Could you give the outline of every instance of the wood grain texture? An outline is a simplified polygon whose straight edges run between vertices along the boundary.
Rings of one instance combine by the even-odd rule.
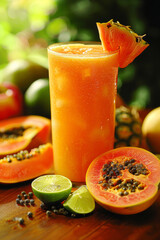
[[[34,206],[20,206],[16,204],[17,195],[21,193],[24,189],[28,193],[31,189],[31,181],[12,185],[0,185],[0,239],[7,240],[17,240],[21,239],[26,240],[50,240],[54,239],[58,240],[73,239],[71,240],[84,239],[91,240],[95,239],[115,240],[156,240],[160,239],[160,196],[157,200],[150,208],[143,212],[135,215],[125,216],[114,214],[107,211],[98,205],[97,204],[94,213],[89,216],[81,218],[74,218],[61,215],[52,214],[52,216],[48,217],[45,212],[40,207],[41,202],[34,196],[35,204]],[[15,219],[17,217],[22,217],[26,221],[22,227]],[[33,212],[33,219],[29,219],[27,216],[28,211]]]

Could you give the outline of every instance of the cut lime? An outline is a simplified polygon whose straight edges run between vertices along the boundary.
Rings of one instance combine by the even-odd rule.
[[[70,195],[64,203],[63,206],[69,211],[78,214],[87,214],[91,212],[95,209],[95,202],[93,198],[89,192],[85,185],[83,185],[80,187]]]
[[[67,178],[63,176],[59,175],[45,175],[37,178],[33,181],[31,185],[33,192],[42,202],[47,203],[51,203],[59,201],[62,201],[68,197],[71,191],[72,187],[72,182]]]

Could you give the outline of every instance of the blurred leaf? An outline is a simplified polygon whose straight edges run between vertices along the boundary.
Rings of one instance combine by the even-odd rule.
[[[59,33],[66,30],[67,28],[67,26],[65,18],[55,18],[57,19],[53,19],[52,22],[51,20],[46,29],[46,30],[48,34],[48,36],[52,37],[51,38],[55,36],[59,35]]]
[[[27,59],[33,61],[31,62],[37,63],[42,66],[46,68],[48,68],[48,61],[47,50],[45,49],[41,49],[41,51],[37,51],[35,50],[29,53],[31,54],[28,54]]]
[[[150,92],[148,87],[143,85],[144,86],[140,86],[138,89],[137,88],[133,94],[133,96],[130,103],[131,106],[135,106],[139,108],[146,108],[148,103],[150,100]]]

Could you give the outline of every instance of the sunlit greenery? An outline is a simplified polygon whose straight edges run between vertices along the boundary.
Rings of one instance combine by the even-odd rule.
[[[158,68],[158,52],[160,36],[159,29],[159,23],[158,19],[159,13],[156,6],[152,3],[151,7],[145,0],[94,0],[46,0],[42,1],[36,0],[0,0],[0,67],[2,76],[4,66],[13,59],[26,58],[32,58],[42,60],[43,63],[47,65],[47,53],[46,49],[49,44],[56,42],[61,42],[75,40],[99,40],[97,28],[95,23],[107,21],[112,18],[116,21],[118,20],[123,24],[132,26],[135,31],[140,34],[148,33],[145,39],[152,45],[146,51],[131,64],[127,68],[119,70],[118,87],[118,91],[127,103],[133,105],[140,107],[155,107],[160,104],[159,97],[159,91],[160,86]],[[147,16],[150,12],[150,17]]]

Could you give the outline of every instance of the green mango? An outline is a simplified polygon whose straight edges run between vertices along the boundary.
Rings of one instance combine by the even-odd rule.
[[[37,63],[22,59],[17,59],[19,60],[14,60],[12,61],[4,68],[3,73],[2,82],[10,82],[17,86],[22,92],[23,93],[27,90],[30,85],[36,80],[42,78],[48,78],[48,69],[41,65]]]
[[[50,101],[49,84],[49,80],[47,79],[38,79],[32,83],[26,91],[24,95],[24,98],[27,115],[28,114],[38,115],[50,118]]]

